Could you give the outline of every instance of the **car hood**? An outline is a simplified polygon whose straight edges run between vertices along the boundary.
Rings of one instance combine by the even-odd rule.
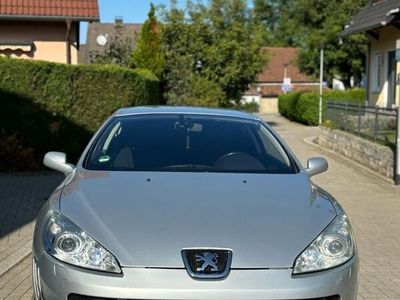
[[[122,266],[184,268],[181,253],[182,248],[203,247],[232,249],[233,255],[232,268],[283,268],[292,266],[296,258],[323,230],[337,215],[330,200],[319,195],[305,173],[285,175],[168,172],[125,172],[77,171],[74,179],[64,187],[60,202],[60,211],[69,218],[116,256]]]

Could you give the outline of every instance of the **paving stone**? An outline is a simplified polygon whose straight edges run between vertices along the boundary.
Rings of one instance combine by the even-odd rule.
[[[46,200],[52,192],[62,180],[64,176],[51,172],[44,172],[42,173],[8,174],[0,174],[0,280],[0,299],[31,299],[32,294],[31,285],[31,269],[29,256],[31,252],[32,236],[35,224],[34,220]]]
[[[4,274],[0,278],[0,299],[18,299],[29,296],[28,299],[32,296],[32,292],[31,285],[32,287],[31,278],[31,256],[28,256],[13,268]]]
[[[326,173],[313,177],[314,182],[330,192],[337,199],[347,212],[353,225],[357,241],[360,258],[360,286],[358,299],[400,299],[400,192],[400,188],[352,162],[330,152],[303,142],[305,138],[318,135],[318,127],[307,127],[290,121],[277,115],[269,114],[263,116],[281,135],[304,165],[308,158],[315,156],[323,156],[328,159],[329,169]]]
[[[400,300],[400,188],[341,157],[304,142],[305,138],[317,135],[318,131],[317,127],[308,127],[288,121],[277,114],[262,115],[281,135],[304,164],[309,157],[318,156],[325,156],[328,160],[330,167],[326,173],[313,177],[313,181],[333,194],[344,208],[349,216],[355,231],[360,259],[360,283],[358,299],[367,300],[393,299]],[[12,218],[4,219],[0,211],[0,227],[4,225],[8,228],[12,228],[7,235],[0,238],[0,256],[8,248],[4,245],[5,241],[14,246],[23,239],[24,234],[30,234],[31,225],[24,227],[36,213],[31,212],[37,210],[51,191],[46,184],[34,185],[39,181],[47,182],[43,177],[38,176],[38,179],[8,179],[0,176],[0,189],[4,187],[4,182],[8,182],[7,186],[0,198],[0,209],[8,208]],[[0,299],[30,299],[32,292],[30,286],[31,258],[27,257],[0,278]],[[28,198],[32,189],[36,191],[37,206],[17,200],[17,204],[8,202],[3,204],[4,197],[21,194],[19,186],[12,186],[17,182],[22,183],[27,192],[23,194],[24,199]],[[19,225],[13,222],[13,216],[19,216],[29,221]],[[20,209],[27,209],[28,213],[20,213]],[[11,225],[4,224],[11,221]],[[11,212],[17,210],[16,214]],[[30,180],[34,183],[29,184]]]

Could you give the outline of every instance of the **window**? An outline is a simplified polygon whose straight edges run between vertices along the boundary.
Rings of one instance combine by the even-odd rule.
[[[383,57],[382,53],[376,53],[374,57],[374,67],[372,71],[373,71],[373,91],[375,92],[379,92],[382,86],[383,76]]]
[[[86,168],[92,170],[127,171],[210,172],[287,174],[296,173],[297,169],[284,149],[264,125],[258,121],[216,116],[181,114],[156,114],[154,115],[124,116],[114,118],[97,139],[86,160]]]

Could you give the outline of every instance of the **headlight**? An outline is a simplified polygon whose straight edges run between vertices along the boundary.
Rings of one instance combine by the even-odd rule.
[[[117,261],[113,255],[81,229],[71,221],[59,213],[53,212],[49,218],[46,229],[44,239],[44,243],[46,250],[49,254],[62,261],[80,267],[114,273],[121,273],[121,270]]]
[[[355,252],[355,242],[351,226],[346,215],[341,215],[336,218],[312,244],[297,258],[295,262],[293,274],[305,273],[323,270],[338,266],[346,262],[352,258]]]

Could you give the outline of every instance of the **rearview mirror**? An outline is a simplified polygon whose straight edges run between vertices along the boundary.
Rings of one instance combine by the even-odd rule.
[[[307,163],[307,167],[305,170],[309,177],[322,173],[328,170],[328,163],[326,159],[322,157],[313,157],[315,158],[310,158]]]
[[[66,158],[66,154],[61,152],[48,152],[45,156],[43,160],[44,165],[51,169],[58,171],[66,175],[73,171],[74,167],[73,165],[67,163]]]

